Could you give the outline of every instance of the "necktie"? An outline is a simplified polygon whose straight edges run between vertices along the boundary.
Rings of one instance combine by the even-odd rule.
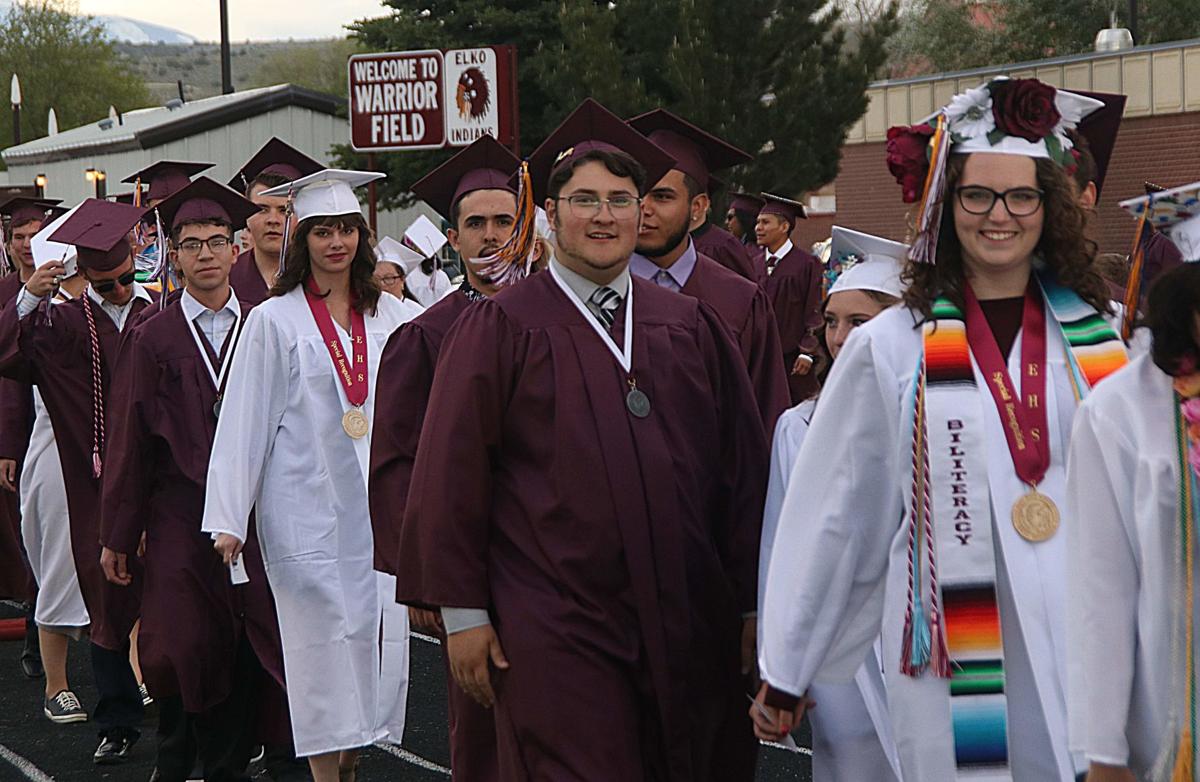
[[[680,292],[681,288],[671,274],[666,269],[661,269],[654,275],[653,280],[658,286],[676,292]]]
[[[622,297],[617,291],[606,286],[602,286],[595,290],[588,300],[593,312],[605,328],[610,328],[615,318],[616,311],[621,303]]]
[[[774,255],[770,255],[766,261],[766,270],[768,275],[771,275],[775,269],[779,261],[779,257]]]

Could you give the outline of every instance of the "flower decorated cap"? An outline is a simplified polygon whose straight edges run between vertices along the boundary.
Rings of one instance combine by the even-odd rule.
[[[900,277],[908,249],[908,245],[839,226],[833,226],[828,269],[835,274],[832,284],[827,292],[831,295],[842,291],[860,290],[877,291],[897,298],[901,297],[903,290]]]
[[[912,260],[932,263],[935,258],[944,194],[946,165],[949,154],[998,153],[1052,160],[1067,169],[1076,164],[1067,132],[1075,129],[1084,118],[1104,106],[1101,101],[1056,88],[1035,79],[1012,79],[1001,77],[953,97],[950,102],[922,123],[909,127],[892,127],[887,134],[887,166],[901,186],[905,203],[922,202],[917,224],[918,232],[910,253]]]
[[[1163,233],[1177,246],[1185,261],[1200,261],[1200,181],[1123,201],[1118,204],[1145,225]]]

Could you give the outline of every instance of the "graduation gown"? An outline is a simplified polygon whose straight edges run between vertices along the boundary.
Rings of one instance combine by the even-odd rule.
[[[775,689],[798,696],[815,683],[851,681],[882,629],[881,652],[891,722],[904,779],[945,782],[956,779],[953,753],[929,752],[930,745],[945,741],[948,681],[927,674],[916,680],[899,672],[907,596],[908,536],[905,511],[911,489],[911,411],[903,413],[901,403],[911,398],[914,372],[924,342],[912,311],[895,306],[853,331],[835,363],[792,473],[780,514],[762,608],[759,659],[763,678]],[[1010,507],[1028,490],[1015,475],[999,415],[975,365],[996,545],[996,584],[1003,635],[1009,759],[1013,780],[1073,780],[1083,763],[1068,752],[1066,710],[1066,575],[1067,535],[1062,531],[1038,545],[1022,540],[1009,521]],[[1065,508],[1065,457],[1075,406],[1062,335],[1048,311],[1045,397],[1052,464],[1038,489]],[[1008,363],[1009,377],[1020,378],[1020,349],[1012,350]],[[1068,530],[1076,520],[1066,515],[1062,526]]]
[[[229,281],[240,303],[252,307],[256,306],[269,298],[269,288],[258,269],[252,249],[239,254],[230,272]]]
[[[418,301],[421,306],[427,309],[451,293],[453,289],[452,284],[446,272],[440,268],[435,268],[432,274],[426,274],[419,266],[407,274],[405,281],[405,287]]]
[[[754,608],[756,562],[767,448],[744,365],[723,324],[707,305],[634,278],[633,373],[654,407],[646,419],[634,419],[626,408],[627,376],[549,272],[542,273],[466,310],[450,331],[438,362],[427,416],[438,424],[422,431],[401,534],[397,597],[414,605],[487,608],[512,668],[494,675],[499,690],[496,717],[502,779],[644,779],[647,767],[669,780],[748,780],[742,769],[728,774],[730,748],[716,741],[736,701],[746,721],[739,655],[741,616]],[[600,732],[569,730],[580,714],[605,728]],[[622,345],[625,303],[617,310],[613,339]]]
[[[37,590],[36,579],[25,554],[21,539],[20,499],[18,493],[0,489],[0,598],[32,602]],[[32,403],[31,390],[28,384],[0,377],[0,458],[16,460],[20,469],[28,444],[32,422]],[[14,272],[0,278],[0,308],[11,305],[22,286],[20,275]]]
[[[381,671],[381,623],[393,638],[407,634],[406,615],[386,614],[380,600],[381,588],[373,568],[373,547],[366,486],[370,439],[351,440],[342,429],[342,416],[350,407],[300,286],[285,295],[267,299],[247,316],[231,370],[209,464],[202,529],[207,533],[228,532],[246,540],[250,510],[255,508],[261,553],[276,604],[296,752],[299,757],[364,746],[388,737],[398,742],[402,736],[406,687],[382,693],[381,676],[392,678],[391,663],[407,668],[407,658],[395,662],[385,655],[389,670]],[[394,297],[384,294],[375,313],[366,315],[369,392],[363,411],[372,421],[380,356],[389,334],[415,311]],[[347,356],[350,337],[335,325]]]
[[[765,433],[769,437],[779,416],[789,405],[789,394],[776,323],[767,294],[758,286],[739,277],[702,253],[698,253],[697,262],[681,292],[705,302],[716,311],[732,334],[744,359],[751,381]]]
[[[53,425],[67,495],[73,557],[84,602],[92,622],[92,641],[109,649],[121,649],[139,615],[141,567],[136,558],[129,564],[135,583],[125,588],[108,583],[100,566],[99,519],[100,480],[93,476],[93,397],[91,349],[85,307],[91,308],[97,334],[103,399],[108,403],[113,368],[123,336],[110,316],[86,295],[54,306],[44,300],[25,319],[19,319],[16,305],[6,306],[0,314],[0,374],[37,384]],[[130,329],[150,302],[134,296],[125,326]]]
[[[742,277],[760,285],[764,284],[766,279],[765,265],[758,261],[750,249],[726,230],[710,222],[706,223],[691,233],[698,253],[703,254]]]
[[[1174,645],[1176,624],[1184,615],[1178,497],[1179,472],[1174,415],[1177,403],[1170,378],[1142,355],[1102,383],[1080,408],[1072,438],[1067,483],[1068,513],[1081,522],[1067,528],[1070,565],[1068,642],[1072,653],[1069,686],[1071,746],[1092,761],[1130,767],[1138,779],[1148,779],[1162,749],[1173,749],[1181,726],[1171,724],[1169,714],[1187,715],[1186,684],[1182,678],[1182,644]],[[1195,584],[1198,573],[1186,574]]]
[[[792,375],[792,368],[801,353],[816,357],[820,347],[814,332],[821,326],[821,306],[822,266],[815,257],[794,246],[791,250],[779,260],[773,272],[767,277],[765,288],[774,310],[783,351],[783,361],[788,380],[792,404],[797,404],[815,393],[819,387],[815,371],[811,370],[805,375]]]
[[[212,546],[211,538],[200,532],[209,455],[216,426],[213,408],[217,394],[186,321],[179,299],[141,322],[129,335],[118,364],[109,411],[111,416],[101,503],[101,542],[134,560],[142,534],[146,537],[142,618],[138,639],[139,659],[146,685],[155,696],[180,695],[186,712],[202,713],[225,701],[231,692],[234,661],[241,638],[245,635],[265,671],[282,687],[283,673],[278,626],[257,540],[251,523],[242,557],[250,582],[234,587],[227,567]],[[220,355],[231,349],[232,330]],[[217,353],[210,353],[214,367],[221,366]],[[251,305],[242,304],[243,317]]]

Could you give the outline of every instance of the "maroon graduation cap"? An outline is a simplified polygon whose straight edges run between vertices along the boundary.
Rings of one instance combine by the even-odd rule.
[[[553,171],[592,151],[603,150],[623,152],[638,162],[646,171],[646,188],[652,187],[677,164],[671,156],[593,99],[587,97],[531,154],[528,161],[534,195],[538,206],[543,205],[547,197],[547,188]]]
[[[271,137],[242,167],[228,183],[229,187],[245,190],[254,179],[263,174],[273,174],[284,178],[288,181],[294,181],[308,175],[324,170],[326,166],[276,137]]]
[[[676,163],[674,167],[696,180],[702,190],[708,191],[711,172],[720,170],[753,160],[750,155],[702,129],[666,110],[659,108],[628,120],[629,125],[646,136],[675,159]]]
[[[192,177],[212,167],[213,163],[200,163],[180,161],[159,161],[132,174],[121,181],[125,183],[139,183],[148,185],[147,202],[165,199],[189,184]]]
[[[469,193],[480,190],[504,190],[516,195],[517,191],[513,179],[520,166],[520,160],[491,136],[483,136],[412,185],[411,191],[448,220],[455,204]]]
[[[160,204],[156,207],[164,225],[172,231],[187,221],[218,220],[229,224],[233,231],[243,229],[247,219],[261,211],[260,207],[249,200],[236,191],[205,176],[201,176]]]
[[[765,200],[758,196],[752,194],[739,192],[732,195],[730,202],[730,207],[738,211],[748,212],[753,215],[757,215],[762,209],[765,204]]]
[[[97,271],[109,271],[118,267],[131,257],[132,247],[129,240],[129,233],[142,218],[146,210],[139,207],[92,198],[85,200],[78,210],[49,237],[50,241],[74,245],[78,251],[78,262],[81,269]]]
[[[9,218],[11,227],[15,228],[32,221],[45,221],[48,212],[51,208],[61,203],[61,199],[34,199],[22,196],[12,198],[0,205],[0,213]]]
[[[772,214],[780,216],[788,220],[794,225],[798,219],[806,219],[806,212],[804,206],[800,202],[764,192],[761,196],[764,202],[758,214]]]
[[[1076,93],[1102,102],[1104,106],[1084,117],[1075,131],[1085,138],[1095,163],[1096,169],[1094,184],[1099,198],[1115,145],[1127,97],[1122,94],[1115,94],[1075,91]]]
[[[133,205],[138,194],[136,190],[123,193],[115,194],[108,196],[109,199],[115,202]]]

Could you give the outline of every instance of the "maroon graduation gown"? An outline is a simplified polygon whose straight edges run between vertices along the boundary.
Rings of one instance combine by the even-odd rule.
[[[0,490],[0,598],[32,602],[36,593],[36,583],[30,570],[21,538],[20,503],[18,492]],[[32,390],[28,383],[0,378],[0,459],[14,459],[18,464],[18,473],[28,448],[33,418]],[[19,273],[12,273],[0,278],[0,307],[7,307],[13,303],[22,286]]]
[[[177,301],[144,320],[129,335],[117,364],[109,408],[110,426],[102,491],[100,537],[104,545],[134,560],[141,536],[145,533],[144,582],[138,656],[147,686],[156,695],[180,694],[187,712],[202,713],[229,698],[237,647],[244,634],[262,665],[281,689],[283,685],[282,657],[275,608],[252,524],[242,555],[250,582],[235,587],[209,536],[200,532],[208,465],[216,424],[213,408],[217,394]],[[215,367],[221,365],[216,352],[209,352]],[[221,354],[230,349],[232,331]],[[243,315],[251,308],[243,303]]]
[[[745,362],[768,440],[778,418],[791,404],[776,321],[766,294],[760,287],[725,268],[702,254],[698,254],[696,264],[682,292],[707,303],[715,310],[732,334]]]
[[[765,266],[754,257],[744,244],[726,230],[710,222],[706,223],[692,233],[697,252],[707,256],[726,268],[737,273],[741,276],[760,285],[765,284],[766,277]]]
[[[816,357],[820,348],[815,334],[821,323],[821,310],[822,268],[819,260],[793,245],[792,250],[779,261],[774,270],[767,278],[765,289],[771,300],[783,349],[783,359],[793,405],[805,400],[820,388],[814,370],[805,375],[792,375],[792,368],[801,353]]]
[[[239,254],[230,272],[229,281],[240,303],[248,304],[252,307],[256,306],[269,298],[269,288],[258,269],[252,249]]]
[[[670,769],[664,779],[692,782],[748,779],[724,773],[718,736],[735,701],[744,704],[739,649],[742,613],[754,609],[758,542],[765,488],[767,446],[744,364],[730,335],[709,306],[635,278],[633,374],[654,407],[646,419],[635,419],[626,408],[627,376],[549,273],[542,273],[466,310],[451,329],[437,364],[428,414],[438,424],[422,432],[401,534],[397,597],[409,604],[487,608],[512,668],[497,675],[497,723],[502,779],[646,779],[646,768]],[[614,340],[621,345],[624,304],[616,313]],[[579,730],[580,714],[603,731]]]
[[[100,480],[93,476],[93,396],[90,342],[84,306],[92,309],[100,349],[101,383],[104,399],[108,400],[112,369],[123,337],[110,317],[86,296],[55,306],[44,300],[35,311],[21,321],[14,305],[0,311],[0,375],[38,384],[54,429],[67,495],[73,556],[84,602],[92,621],[91,634],[93,642],[112,649],[121,649],[139,615],[142,569],[135,557],[130,566],[135,581],[130,587],[119,587],[108,583],[100,566],[99,519]],[[137,314],[149,305],[143,299],[134,299],[126,328],[136,323]]]

